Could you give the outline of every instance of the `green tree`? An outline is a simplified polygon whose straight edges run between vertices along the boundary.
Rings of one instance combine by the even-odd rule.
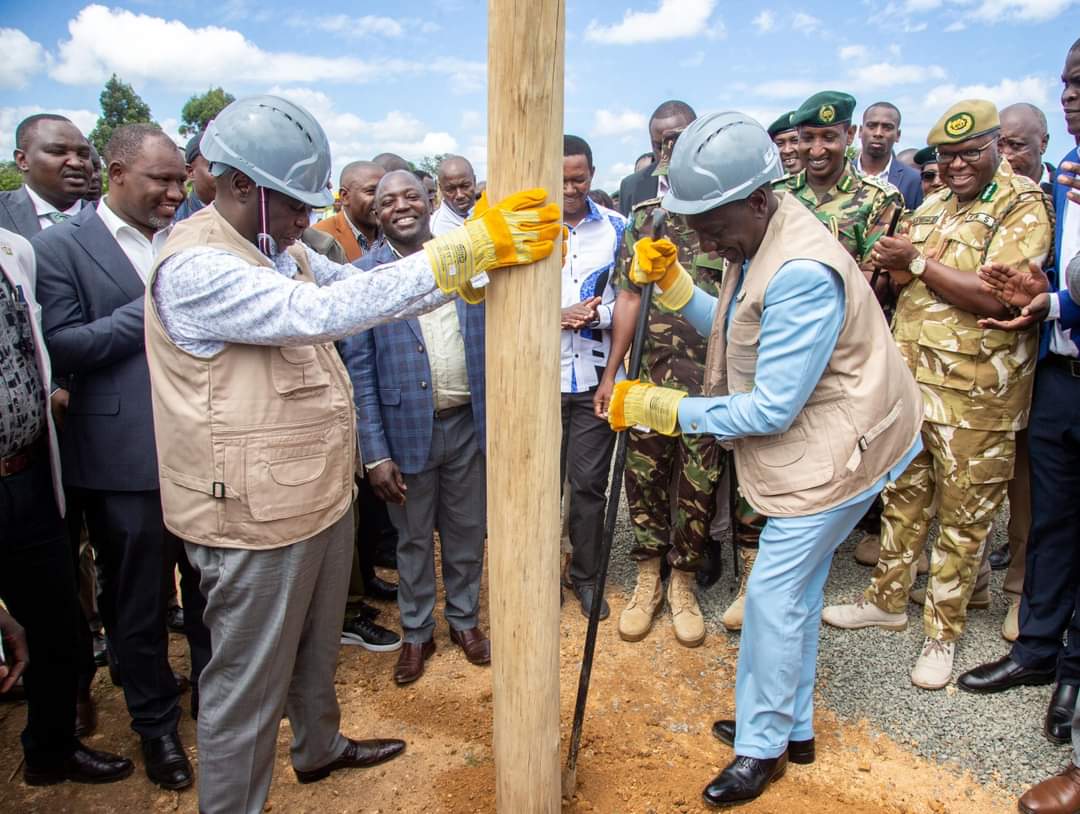
[[[235,100],[234,96],[220,87],[209,89],[205,94],[196,94],[189,98],[182,108],[179,132],[182,136],[191,136],[201,131],[222,109]]]
[[[449,154],[437,154],[433,156],[425,156],[417,162],[413,163],[414,169],[424,170],[431,174],[433,177],[437,177],[437,172],[438,166]]]
[[[14,161],[0,161],[0,191],[8,191],[17,189],[22,185],[23,177]]]
[[[100,97],[100,101],[102,113],[88,139],[104,157],[104,149],[113,131],[119,126],[137,123],[155,123],[151,117],[151,112],[149,107],[128,83],[124,82],[114,73],[106,83]]]

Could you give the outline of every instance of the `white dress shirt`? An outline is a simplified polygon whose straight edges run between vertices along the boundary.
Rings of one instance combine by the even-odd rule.
[[[53,214],[59,214],[69,218],[78,213],[82,209],[83,201],[79,200],[66,210],[59,210],[39,196],[29,185],[23,185],[35,209],[38,219],[40,228],[44,230],[57,223],[53,218]]]
[[[466,217],[459,214],[444,200],[431,216],[430,225],[431,232],[435,237],[452,230],[460,227],[464,224]]]
[[[566,257],[562,270],[562,309],[598,296],[602,298],[594,324],[576,331],[564,329],[561,334],[561,392],[566,393],[584,393],[598,385],[610,352],[610,330],[616,293],[611,279],[627,222],[621,214],[598,205],[587,198],[588,212],[583,220],[570,229]]]
[[[166,240],[172,228],[171,224],[155,233],[149,241],[141,232],[124,221],[107,206],[107,196],[97,204],[97,213],[136,270],[142,281],[145,284],[156,257]]]

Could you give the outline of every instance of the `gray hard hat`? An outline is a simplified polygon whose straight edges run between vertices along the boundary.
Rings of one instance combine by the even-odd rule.
[[[663,209],[673,213],[687,215],[698,214],[745,198],[762,185],[782,177],[784,173],[777,149],[765,129],[753,118],[740,112],[728,111],[702,116],[689,125],[676,142],[668,172],[669,189],[662,202]]]
[[[299,105],[277,96],[260,95],[238,99],[227,106],[208,124],[199,144],[200,153],[210,164],[230,167],[247,175],[259,186],[274,190],[312,207],[323,207],[333,204],[333,195],[328,186],[331,170],[330,148],[325,132],[314,117]]]

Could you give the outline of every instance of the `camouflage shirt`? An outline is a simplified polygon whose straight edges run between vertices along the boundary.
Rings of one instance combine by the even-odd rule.
[[[641,379],[660,385],[674,387],[699,396],[702,391],[708,337],[702,337],[690,323],[676,313],[659,305],[655,297],[650,310],[647,341],[642,356]],[[666,235],[677,245],[679,261],[692,277],[696,285],[714,296],[718,295],[718,284],[724,263],[722,258],[700,252],[696,233],[688,226],[684,217],[668,214],[666,222]],[[628,226],[624,234],[624,246],[617,265],[615,283],[618,289],[640,292],[640,288],[632,283],[628,276],[634,243],[645,234],[650,217],[660,204],[659,197],[638,203],[633,207]]]
[[[773,182],[774,189],[789,191],[821,220],[865,272],[874,271],[870,259],[870,250],[879,237],[886,234],[895,212],[904,208],[900,193],[895,187],[876,178],[859,175],[848,160],[843,174],[833,188],[819,196],[809,185],[805,170]]]
[[[926,421],[955,427],[999,431],[1018,430],[1026,428],[1037,349],[1037,330],[1010,332],[979,328],[977,315],[952,305],[917,278],[900,293],[893,325],[894,337],[924,395]],[[993,179],[979,198],[962,205],[948,188],[931,195],[909,218],[909,238],[925,257],[973,275],[984,263],[999,262],[1026,269],[1028,260],[1040,265],[1052,249],[1053,225],[1048,199],[1034,182],[1013,172],[1003,158]]]

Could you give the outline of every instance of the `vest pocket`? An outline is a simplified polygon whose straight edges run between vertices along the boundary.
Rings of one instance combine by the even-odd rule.
[[[330,384],[329,371],[318,362],[315,346],[280,347],[270,354],[273,384],[277,393],[286,399],[307,398],[327,392]]]
[[[975,382],[976,366],[983,333],[980,329],[937,322],[923,321],[918,341],[918,354],[915,377],[918,382],[966,392],[971,390]]]
[[[750,440],[750,451],[757,464],[754,474],[758,477],[757,490],[763,495],[782,495],[818,486],[831,480],[834,472],[834,463],[830,445],[827,440],[828,426],[819,427],[815,432],[813,421],[807,421],[809,410],[805,410],[788,431],[779,435]],[[808,431],[821,433],[813,444],[808,440]]]
[[[256,438],[248,441],[245,458],[245,487],[248,507],[252,518],[258,521],[272,521],[295,517],[323,510],[339,501],[351,475],[346,466],[349,456],[343,453],[349,443],[348,434],[335,424],[321,432],[285,434],[270,438]]]

